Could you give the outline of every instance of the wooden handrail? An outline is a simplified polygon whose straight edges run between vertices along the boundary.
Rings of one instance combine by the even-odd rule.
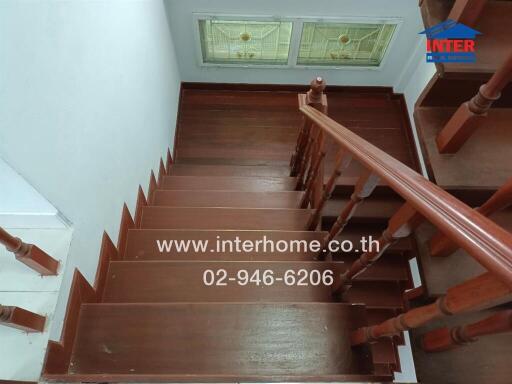
[[[485,117],[493,102],[499,99],[501,92],[512,78],[512,50],[504,62],[493,75],[487,83],[481,86],[478,93],[470,100],[461,105],[446,124],[437,135],[436,140],[437,146],[440,153],[453,153],[457,152],[473,133],[483,122]]]
[[[489,216],[496,212],[503,210],[512,205],[512,178],[511,178],[499,189],[482,205],[475,210],[485,216]],[[447,256],[455,252],[459,248],[452,241],[441,232],[437,232],[430,240],[430,250],[431,256],[438,257],[442,257]]]
[[[57,275],[59,262],[34,245],[25,243],[19,238],[11,235],[0,226],[0,244],[3,244],[7,250],[15,254],[16,259],[20,261],[44,276],[53,275]]]
[[[446,327],[439,328],[429,332],[422,337],[422,348],[428,352],[438,352],[452,349],[470,343],[477,341],[477,337],[508,332],[512,330],[512,310],[504,310],[477,322],[455,327],[450,329]]]
[[[402,197],[425,218],[466,251],[488,270],[500,278],[507,284],[512,287],[512,235],[485,217],[426,179],[416,172],[314,108],[304,105],[299,108],[306,118],[329,134],[335,142],[348,151],[368,170],[377,176]]]

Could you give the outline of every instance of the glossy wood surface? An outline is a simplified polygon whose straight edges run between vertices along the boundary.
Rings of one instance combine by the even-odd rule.
[[[169,171],[169,176],[230,176],[249,177],[254,176],[277,177],[288,177],[291,169],[287,166],[249,166],[227,165],[202,165],[196,164],[192,165],[186,164],[174,164]]]
[[[262,208],[299,208],[304,192],[298,191],[263,192],[245,191],[197,190],[156,190],[154,197],[154,206],[161,206],[203,207],[219,207]]]
[[[141,227],[145,229],[233,229],[265,230],[294,230],[298,231],[305,230],[311,211],[302,209],[279,209],[257,208],[198,208],[176,207],[157,207],[151,206],[143,209],[142,222]]]
[[[293,191],[295,188],[296,179],[291,177],[282,178],[268,177],[239,177],[217,176],[168,176],[163,178],[162,189],[171,190],[218,190],[255,191]]]
[[[353,329],[362,324],[364,313],[363,307],[340,304],[185,304],[100,304],[83,306],[70,368],[72,373],[89,374],[109,373],[114,374],[133,374],[204,375],[205,379],[209,376],[228,376],[237,371],[237,377],[291,376],[291,377],[370,373],[368,354],[350,351],[347,328]],[[324,337],[326,329],[332,337]],[[288,332],[293,328],[293,336]]]

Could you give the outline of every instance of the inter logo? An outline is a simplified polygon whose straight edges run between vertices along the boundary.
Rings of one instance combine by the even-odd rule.
[[[427,36],[426,55],[426,62],[440,63],[444,62],[451,63],[473,63],[476,61],[475,48],[476,43],[475,38],[481,33],[465,25],[450,19],[438,24],[419,33]]]

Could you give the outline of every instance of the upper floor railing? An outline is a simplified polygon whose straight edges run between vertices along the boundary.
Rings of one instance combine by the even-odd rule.
[[[489,272],[451,288],[433,304],[413,309],[377,325],[359,329],[353,333],[352,343],[356,345],[397,334],[402,331],[420,326],[440,317],[486,308],[512,300],[512,235],[479,212],[471,208],[416,172],[322,113],[327,109],[327,99],[322,93],[326,83],[320,77],[313,81],[309,94],[299,95],[299,108],[304,118],[292,159],[292,174],[298,178],[298,186],[306,189],[302,207],[311,206],[314,210],[309,225],[312,230],[318,225],[322,210],[336,184],[336,180],[353,160],[364,167],[355,185],[350,200],[343,209],[324,240],[324,246],[345,227],[361,202],[370,195],[379,183],[384,183],[402,197],[405,201],[401,208],[393,215],[378,241],[380,246],[373,251],[363,253],[334,283],[334,293],[342,296],[350,287],[353,279],[377,261],[388,247],[396,241],[411,234],[418,225],[425,221],[430,222],[452,242],[464,250],[486,268]],[[325,141],[329,136],[338,146],[333,172],[324,186],[323,164],[326,154]],[[318,258],[325,258],[326,252],[320,251]]]
[[[59,266],[59,262],[50,256],[38,247],[32,244],[24,243],[20,238],[12,236],[0,226],[0,244],[4,245],[8,251],[13,252],[16,258],[17,259],[42,275],[46,276],[51,275],[56,275]]]
[[[48,276],[57,275],[59,265],[58,261],[54,259],[35,245],[25,243],[19,238],[11,235],[7,231],[0,227],[0,244],[4,245],[8,251],[13,252],[17,260],[20,261],[40,274],[44,276]],[[43,332],[46,321],[46,317],[16,306],[8,306],[0,305],[0,324],[19,329],[26,332]]]

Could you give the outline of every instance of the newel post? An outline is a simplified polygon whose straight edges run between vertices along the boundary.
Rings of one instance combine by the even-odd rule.
[[[500,98],[501,92],[509,82],[512,76],[512,51],[505,61],[486,84],[481,86],[478,93],[469,101],[462,104],[447,123],[438,134],[436,138],[437,147],[440,153],[456,153],[482,123],[494,101]]]
[[[8,251],[13,252],[15,255],[16,259],[44,276],[57,275],[57,271],[60,263],[35,245],[24,243],[20,238],[12,236],[2,228],[0,226],[0,243],[4,245]]]
[[[307,181],[303,181],[309,163],[309,169],[308,173],[310,177],[315,167],[315,161],[322,151],[323,145],[319,142],[323,133],[313,127],[310,121],[305,117],[299,135],[295,150],[290,162],[291,168],[290,176],[297,176],[297,187],[300,189]],[[326,86],[325,82],[321,77],[317,77],[311,82],[309,91],[305,94],[298,94],[299,106],[308,105],[324,113],[327,113],[327,98],[323,92]],[[323,175],[323,164],[321,160],[318,164],[316,179]]]

